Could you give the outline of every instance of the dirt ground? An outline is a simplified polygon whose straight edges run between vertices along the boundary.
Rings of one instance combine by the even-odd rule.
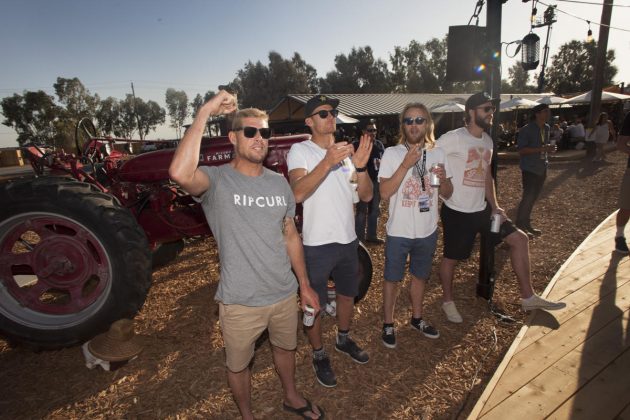
[[[86,369],[79,346],[53,352],[35,353],[0,342],[0,417],[8,419],[61,418],[65,419],[86,418],[238,418],[238,412],[226,383],[217,306],[213,299],[218,280],[218,257],[212,238],[190,243],[175,261],[154,273],[154,284],[144,307],[137,318],[136,331],[142,335],[145,349],[138,359],[114,372]],[[299,390],[324,408],[328,418],[342,419],[357,418],[466,418],[517,333],[525,316],[520,309],[515,277],[511,271],[506,248],[498,247],[496,255],[497,283],[495,298],[498,305],[518,319],[516,324],[500,323],[489,313],[485,302],[474,297],[478,265],[476,257],[459,265],[456,274],[456,301],[464,318],[464,324],[448,324],[441,311],[441,290],[435,272],[440,259],[435,257],[434,270],[425,300],[425,317],[440,330],[441,336],[437,341],[425,338],[409,327],[410,308],[405,290],[400,296],[396,310],[399,347],[391,351],[380,344],[383,247],[370,248],[374,264],[373,284],[366,298],[357,306],[352,335],[371,355],[367,365],[356,364],[333,350],[335,329],[332,318],[325,319],[325,344],[338,377],[338,387],[327,390],[316,383],[310,362],[310,350],[305,336],[300,331],[297,355],[297,378]],[[531,241],[532,275],[536,290],[541,293],[550,279],[579,244],[616,206],[619,182],[627,162],[619,153],[608,156],[608,163],[559,162],[551,164],[544,190],[533,214],[534,225],[544,230],[544,235]],[[272,419],[292,418],[282,411],[281,387],[273,368],[269,345],[267,341],[257,350],[253,371],[253,406],[258,417]],[[500,164],[499,177],[499,202],[513,217],[521,192],[520,173],[517,163]]]

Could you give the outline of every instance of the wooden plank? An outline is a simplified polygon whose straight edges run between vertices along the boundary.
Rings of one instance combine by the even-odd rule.
[[[630,264],[627,258],[621,260],[620,255],[606,256],[594,261],[578,270],[571,273],[561,273],[560,277],[552,291],[547,295],[551,299],[555,299],[560,300],[592,281],[596,279],[601,278],[608,273],[622,273],[626,271],[626,265]]]
[[[630,262],[623,266],[623,273],[618,273],[615,284],[610,282],[602,283],[603,276],[595,280],[590,282],[581,288],[561,300],[568,305],[565,309],[553,314],[561,329],[563,324],[601,299],[607,297],[612,293],[616,293],[616,290],[630,282]],[[543,323],[542,319],[551,315],[541,311],[535,313],[529,322],[531,328],[521,342],[517,352],[522,351],[534,342],[553,331],[554,329],[539,324]]]
[[[491,397],[495,390],[495,388],[500,381],[512,357],[518,348],[521,341],[528,331],[528,325],[526,324],[521,329],[499,365],[493,376],[488,383],[484,391],[471,411],[468,418],[473,419],[478,418],[486,403]],[[573,258],[585,248],[591,236],[612,222],[616,214],[616,212],[607,217],[583,242],[563,264],[555,275],[550,281],[542,294],[543,297],[547,296],[554,287],[559,278],[559,274],[565,271],[572,262]],[[533,313],[529,319],[531,319],[534,315]]]
[[[564,324],[561,329],[553,331],[532,344],[523,351],[517,351],[513,356],[502,377],[501,382],[487,402],[482,414],[503,402],[563,357],[580,346],[588,339],[619,317],[619,308],[614,305],[593,305]],[[630,282],[622,289],[617,289],[622,293],[619,301],[630,296]],[[597,317],[593,316],[597,310]]]
[[[496,419],[509,418],[517,409],[521,418],[542,418],[548,416],[568,400],[584,386],[599,376],[601,372],[618,360],[620,354],[625,354],[629,347],[629,343],[623,343],[623,332],[619,327],[628,321],[628,311],[621,317],[621,313],[617,307],[617,322],[611,322],[579,346],[572,350],[496,406],[482,414],[483,419]],[[594,405],[597,399],[590,401]],[[627,394],[623,399],[628,400]],[[506,378],[507,372],[502,377]],[[610,418],[605,416],[600,418]]]
[[[588,248],[574,258],[569,266],[563,273],[563,275],[571,274],[576,271],[605,256],[610,256],[614,250],[613,238],[609,238],[610,242],[606,241],[594,246]]]
[[[574,395],[551,414],[551,418],[558,419],[609,419],[616,418],[627,406],[630,396],[630,349],[627,350],[584,386]]]

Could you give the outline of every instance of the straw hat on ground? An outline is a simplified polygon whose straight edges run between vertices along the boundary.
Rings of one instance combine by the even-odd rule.
[[[121,319],[112,324],[108,332],[101,334],[97,336],[89,342],[88,347],[89,351],[95,356],[103,360],[113,362],[128,360],[139,354],[142,350],[140,343],[139,337],[135,335],[133,320],[127,319]]]

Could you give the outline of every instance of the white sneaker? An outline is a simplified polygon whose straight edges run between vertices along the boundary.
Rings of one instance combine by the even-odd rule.
[[[522,309],[525,311],[532,311],[537,309],[541,309],[550,311],[562,309],[566,307],[566,303],[562,302],[555,302],[547,300],[535,294],[529,298],[525,299],[521,299],[522,305]]]
[[[464,321],[463,320],[461,316],[456,307],[455,303],[452,301],[448,301],[450,302],[444,302],[442,306],[442,308],[448,320],[449,321],[453,323],[461,323]]]

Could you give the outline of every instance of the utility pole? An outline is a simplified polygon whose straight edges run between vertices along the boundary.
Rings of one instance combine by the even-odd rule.
[[[603,84],[604,70],[606,62],[607,48],[613,3],[613,0],[604,0],[600,24],[599,36],[597,42],[597,46],[595,63],[593,75],[593,87],[591,97],[589,127],[593,128],[596,122],[600,112],[601,102],[601,95],[603,88]]]

